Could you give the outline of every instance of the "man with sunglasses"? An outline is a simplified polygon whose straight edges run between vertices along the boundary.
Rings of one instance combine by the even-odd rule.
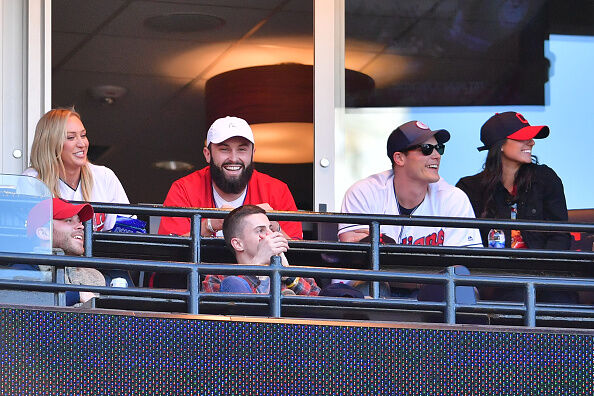
[[[438,173],[441,159],[445,149],[445,144],[450,138],[450,133],[444,129],[432,130],[420,121],[410,121],[396,128],[387,139],[387,154],[392,164],[392,169],[366,178],[357,182],[346,192],[342,206],[343,213],[387,214],[413,216],[475,217],[472,207],[465,193],[441,179]],[[481,238],[478,230],[435,226],[413,226],[381,225],[380,232],[400,244],[419,245],[482,247]],[[356,242],[365,238],[370,234],[368,225],[340,224],[338,234],[340,241]]]

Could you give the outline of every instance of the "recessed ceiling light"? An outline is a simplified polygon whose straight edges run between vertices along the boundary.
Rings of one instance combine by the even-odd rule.
[[[123,87],[114,85],[99,85],[101,86],[90,87],[88,91],[91,96],[95,99],[103,103],[110,105],[114,104],[118,100],[122,98],[127,92],[127,89]]]
[[[172,33],[181,32],[198,32],[212,30],[224,25],[225,24],[225,20],[215,16],[196,13],[172,13],[170,14],[159,15],[147,18],[144,22],[145,26],[153,30],[161,32],[168,32]]]
[[[191,164],[183,161],[167,160],[169,161],[160,161],[153,163],[153,166],[157,168],[162,169],[174,171],[185,171],[192,170],[195,166]]]

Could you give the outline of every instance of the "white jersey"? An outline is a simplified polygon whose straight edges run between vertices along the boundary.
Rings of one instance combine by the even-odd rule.
[[[93,177],[93,185],[91,197],[91,202],[114,203],[129,204],[128,198],[121,183],[113,171],[106,167],[88,163]],[[115,225],[117,214],[109,214],[95,213],[94,222],[94,229],[99,231],[104,230],[104,231],[111,230]],[[82,188],[80,182],[75,190],[61,180],[59,180],[59,189],[61,198],[66,200],[83,201]],[[37,177],[39,173],[33,168],[27,168],[22,175]]]
[[[346,192],[342,205],[342,213],[383,214],[396,215],[400,214],[394,188],[394,174],[391,169],[368,177],[357,182]],[[381,225],[380,232],[392,238],[399,244],[474,247],[482,247],[481,237],[478,229],[467,229],[463,228],[415,226]],[[465,217],[470,218],[475,217],[470,201],[463,191],[441,179],[437,182],[429,184],[427,193],[422,203],[410,215],[421,216]],[[340,224],[338,234],[359,229],[368,229],[368,225]]]

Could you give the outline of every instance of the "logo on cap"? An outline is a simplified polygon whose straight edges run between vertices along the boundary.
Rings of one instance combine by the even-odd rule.
[[[516,115],[516,116],[522,123],[530,125],[529,124],[529,122],[525,119],[523,115],[519,113],[514,114]]]
[[[421,129],[425,129],[427,130],[430,128],[427,125],[419,121],[416,121],[416,126]]]

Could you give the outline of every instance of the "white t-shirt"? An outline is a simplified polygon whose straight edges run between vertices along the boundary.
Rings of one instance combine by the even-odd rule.
[[[395,215],[400,214],[394,189],[394,174],[392,169],[370,176],[355,183],[346,193],[342,205],[342,213],[383,214]],[[380,232],[386,234],[400,244],[430,245],[472,247],[482,247],[481,237],[478,229],[442,227],[381,225]],[[463,217],[471,218],[475,217],[470,201],[464,192],[458,188],[450,185],[441,178],[438,182],[429,184],[428,191],[422,203],[410,215],[422,216]],[[368,225],[340,224],[338,234],[359,229],[368,229]]]
[[[214,187],[212,187],[213,197],[216,207],[220,208],[224,206],[229,206],[233,208],[237,208],[243,205],[247,192],[247,188],[244,189],[242,194],[236,199],[232,201],[227,201],[221,197]],[[224,237],[222,230],[218,230],[215,235],[217,237]]]
[[[88,163],[93,177],[93,187],[91,197],[91,202],[114,203],[129,204],[129,201],[122,185],[113,171],[106,167]],[[105,231],[110,230],[114,227],[117,215],[111,214],[95,213],[94,222],[94,229],[98,231]],[[59,179],[59,187],[61,198],[67,200],[84,201],[80,182],[75,191],[67,184]],[[39,173],[33,168],[27,168],[22,175],[37,177]]]

